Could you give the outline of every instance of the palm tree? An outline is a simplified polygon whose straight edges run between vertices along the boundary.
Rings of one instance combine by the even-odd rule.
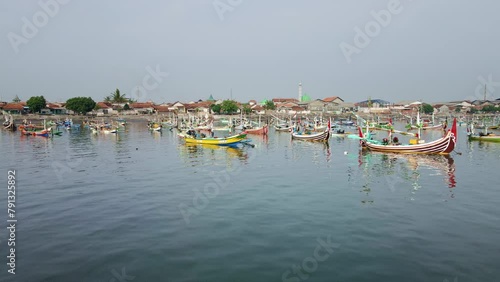
[[[129,101],[125,96],[127,95],[125,94],[121,94],[119,89],[116,89],[114,92],[110,93],[110,96],[107,96],[105,99],[106,102],[119,103],[125,103]]]

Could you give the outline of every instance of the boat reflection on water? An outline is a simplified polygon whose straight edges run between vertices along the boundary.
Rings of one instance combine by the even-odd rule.
[[[326,162],[331,162],[331,152],[329,142],[310,142],[304,141],[298,142],[290,141],[290,147],[292,151],[292,157],[291,155],[292,160],[296,161],[305,157],[311,157],[312,162],[317,164],[322,163],[326,158]]]
[[[455,174],[455,166],[454,159],[449,155],[422,155],[373,153],[361,151],[358,160],[359,165],[362,176],[365,180],[362,192],[371,192],[371,182],[381,183],[393,192],[406,187],[410,187],[412,195],[421,188],[421,175],[425,178],[428,184],[429,177],[442,176],[444,182],[448,188],[454,188],[457,184]],[[451,197],[454,197],[452,193]]]
[[[245,162],[248,158],[248,154],[246,149],[243,144],[239,144],[232,146],[224,146],[205,144],[196,144],[186,143],[184,144],[179,144],[179,148],[180,156],[188,162],[194,164],[200,163],[201,164],[208,162],[218,163],[221,160],[227,160],[229,163],[236,159]]]

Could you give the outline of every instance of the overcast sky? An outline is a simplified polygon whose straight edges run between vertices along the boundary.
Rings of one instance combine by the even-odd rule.
[[[84,0],[41,0],[50,4],[47,13],[38,1],[2,1],[0,33],[0,97],[9,102],[17,94],[23,101],[34,95],[44,95],[49,101],[63,101],[76,96],[90,96],[100,101],[117,87],[129,97],[158,102],[188,101],[208,98],[211,93],[217,99],[230,98],[232,88],[232,98],[240,101],[259,100],[276,97],[298,97],[298,83],[302,80],[304,92],[314,99],[338,95],[348,102],[379,98],[393,102],[404,100],[420,100],[429,102],[482,98],[485,84],[478,77],[489,80],[488,98],[500,98],[500,1],[401,0],[398,6],[395,0],[344,1],[324,0],[311,1],[285,0],[268,1],[246,0],[180,0],[148,1],[116,0],[110,1]],[[370,11],[380,12],[378,24]],[[364,34],[355,32],[357,26]]]

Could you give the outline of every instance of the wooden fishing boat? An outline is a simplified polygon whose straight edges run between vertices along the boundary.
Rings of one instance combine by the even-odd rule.
[[[500,135],[492,134],[493,133],[489,133],[485,135],[478,134],[480,135],[468,135],[468,140],[471,141],[481,141],[496,142],[500,142]]]
[[[196,137],[191,134],[188,134],[189,132],[185,133],[182,133],[178,136],[184,139],[186,143],[204,144],[215,145],[227,145],[236,144],[240,142],[246,138],[246,134],[239,134],[231,136],[219,138],[220,137]]]
[[[4,123],[3,122],[4,129],[11,131],[16,131],[17,128],[14,122],[14,120],[12,116],[11,115],[7,118],[6,116],[6,119]]]
[[[275,125],[274,127],[277,132],[289,132],[293,129],[287,124],[278,124],[280,125]]]
[[[416,142],[418,144],[408,145],[386,144],[377,144],[369,140],[365,139],[361,132],[361,128],[359,128],[359,132],[361,141],[362,148],[377,152],[392,153],[419,154],[447,154],[451,153],[454,149],[457,141],[457,130],[456,119],[454,119],[452,127],[443,137],[437,140],[428,143],[424,143]]]
[[[354,134],[351,132],[347,132],[343,129],[335,129],[337,130],[332,130],[332,133],[331,131],[330,136],[335,137],[345,137],[351,134]]]
[[[328,124],[326,128],[323,132],[318,133],[304,132],[303,133],[297,132],[292,131],[292,139],[299,140],[309,141],[324,142],[328,142],[328,139],[330,135],[330,122],[328,122]]]
[[[472,124],[467,128],[467,132],[468,140],[471,141],[479,141],[496,142],[500,142],[500,135],[492,134],[494,133],[488,133],[487,131],[487,127],[485,132],[481,132],[477,134],[474,131],[474,124]]]
[[[155,122],[152,122],[148,123],[148,129],[151,131],[162,131],[162,124],[160,123]]]
[[[258,127],[250,129],[247,129],[243,132],[246,134],[266,135],[268,134],[268,125],[265,125],[261,127]]]
[[[21,131],[22,136],[23,135],[30,136],[36,136],[49,137],[51,130],[51,128],[47,129],[38,129],[32,128],[32,129],[28,127],[24,127]]]

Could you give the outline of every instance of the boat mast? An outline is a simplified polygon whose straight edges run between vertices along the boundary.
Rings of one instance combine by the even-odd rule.
[[[418,139],[420,139],[421,135],[420,117],[420,108],[417,112],[417,119],[416,123],[417,121],[418,135]]]

